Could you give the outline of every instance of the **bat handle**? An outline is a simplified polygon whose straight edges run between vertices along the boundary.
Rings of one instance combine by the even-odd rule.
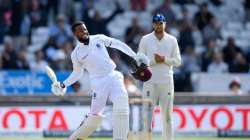
[[[59,82],[55,79],[53,79],[52,82],[53,84]]]

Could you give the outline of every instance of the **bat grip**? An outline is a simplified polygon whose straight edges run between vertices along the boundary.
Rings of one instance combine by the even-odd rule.
[[[65,88],[66,87],[64,83],[60,82],[60,86],[63,88]]]

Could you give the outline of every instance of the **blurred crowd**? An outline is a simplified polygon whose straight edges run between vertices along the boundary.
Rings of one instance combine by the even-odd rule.
[[[222,23],[219,18],[209,9],[209,6],[216,8],[222,7],[226,0],[161,0],[157,6],[152,9],[148,8],[153,0],[125,0],[130,7],[122,5],[125,1],[99,0],[0,0],[0,45],[0,70],[22,70],[43,71],[45,65],[49,65],[58,70],[71,70],[72,66],[70,58],[70,54],[74,47],[75,43],[69,26],[76,20],[83,20],[86,24],[90,34],[104,34],[112,36],[108,27],[109,23],[113,21],[116,17],[129,11],[135,12],[146,12],[151,15],[159,12],[165,14],[167,21],[167,31],[177,37],[182,57],[183,63],[181,67],[175,70],[175,87],[177,91],[192,91],[192,86],[190,80],[190,75],[194,72],[223,73],[248,73],[250,64],[250,47],[244,47],[237,45],[235,36],[231,36],[224,38],[222,32]],[[140,40],[143,35],[152,31],[152,28],[145,28],[140,25],[139,17],[134,16],[130,24],[126,29],[123,36],[120,39],[125,42],[136,52]],[[117,69],[123,72],[125,76],[125,83],[131,91],[136,91],[136,87],[132,86],[133,81],[129,74],[129,59],[123,54],[113,49],[109,49],[112,58],[117,65]],[[37,44],[33,40],[34,30],[45,26],[48,30],[46,41],[39,48],[32,51],[29,47]],[[101,1],[113,2],[114,7],[108,16],[105,16],[94,6]],[[244,25],[250,22],[250,1],[238,1],[244,10],[244,17],[240,22]],[[195,5],[199,7],[195,13],[191,13],[185,5]],[[180,6],[180,12],[178,15],[173,8],[174,4]],[[151,24],[151,20],[146,21]]]

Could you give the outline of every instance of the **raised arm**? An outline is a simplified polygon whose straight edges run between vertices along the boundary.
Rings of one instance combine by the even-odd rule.
[[[136,54],[129,46],[117,39],[105,36],[106,35],[101,35],[101,39],[105,42],[105,46],[108,47],[114,48],[119,50],[131,57],[133,58],[137,55]]]
[[[102,38],[105,43],[105,46],[108,47],[114,48],[119,50],[126,54],[132,58],[131,61],[131,66],[133,70],[133,71],[132,75],[137,79],[143,81],[148,81],[151,77],[151,72],[148,67],[149,63],[148,57],[143,54],[145,53],[138,53],[136,54],[129,46],[122,42],[116,39],[108,37],[103,35]]]

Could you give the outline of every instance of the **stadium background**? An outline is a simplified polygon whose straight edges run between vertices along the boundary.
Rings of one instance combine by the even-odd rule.
[[[33,139],[41,139],[45,136],[60,136],[67,135],[68,131],[75,129],[89,109],[90,93],[87,71],[78,83],[69,88],[69,93],[64,97],[54,97],[50,92],[50,81],[44,72],[44,66],[49,65],[56,71],[59,80],[64,80],[71,71],[70,53],[74,47],[74,41],[69,27],[75,20],[83,20],[86,24],[90,34],[105,34],[119,39],[127,43],[133,50],[137,51],[139,41],[143,35],[152,31],[152,15],[157,12],[163,13],[167,20],[167,31],[177,37],[181,52],[183,63],[181,67],[175,69],[175,92],[176,90],[174,117],[177,139],[184,139],[183,137],[188,136],[192,139],[204,139],[209,136],[213,140],[220,136],[244,136],[249,138],[250,113],[250,77],[249,73],[250,55],[250,0],[244,0],[0,0],[0,134],[0,139],[19,139],[15,136]],[[129,73],[129,63],[125,55],[115,50],[109,49],[110,55],[117,65],[117,69],[125,75],[125,84],[132,99],[140,98],[142,83],[134,80]],[[110,136],[111,124],[110,116],[111,108],[109,105],[106,110],[106,119],[95,135],[106,135]],[[131,130],[136,133],[140,124],[140,105],[131,105],[134,120]],[[156,108],[154,118],[154,135],[158,135],[160,128],[159,108]],[[60,133],[54,133],[54,130],[60,130]],[[200,138],[195,136],[205,136]]]

